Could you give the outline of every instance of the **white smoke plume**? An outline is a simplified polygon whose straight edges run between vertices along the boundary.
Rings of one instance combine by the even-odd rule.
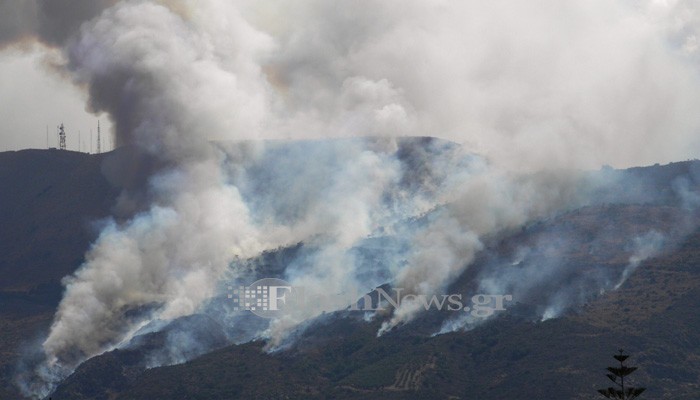
[[[629,263],[623,271],[620,281],[615,286],[615,290],[622,286],[632,273],[638,268],[641,263],[649,258],[657,255],[662,249],[664,241],[664,235],[656,231],[652,230],[644,235],[634,238],[634,246],[633,253],[629,259]]]
[[[411,245],[412,253],[405,268],[396,274],[396,285],[413,293],[428,295],[443,293],[449,283],[461,274],[483,247],[480,238],[512,230],[534,220],[549,216],[556,211],[561,211],[579,206],[585,201],[589,184],[578,173],[562,171],[557,174],[550,174],[520,177],[516,174],[505,175],[485,166],[470,169],[466,175],[450,183],[445,210],[426,229],[417,231]],[[393,315],[392,319],[383,324],[380,334],[414,317],[421,306],[415,302],[403,304]]]
[[[123,2],[107,10],[97,19],[83,26],[82,31],[68,46],[69,68],[77,82],[88,84],[93,108],[108,111],[115,123],[119,143],[134,145],[159,159],[166,166],[149,179],[150,206],[127,222],[108,224],[87,255],[86,262],[76,274],[65,279],[66,292],[44,345],[49,368],[70,372],[78,363],[119,343],[152,318],[170,319],[193,313],[202,302],[213,295],[214,286],[234,257],[251,257],[265,250],[287,244],[278,242],[273,233],[251,224],[248,210],[236,188],[227,182],[219,166],[224,156],[208,145],[208,132],[224,132],[235,137],[238,132],[258,132],[266,113],[255,55],[270,44],[269,40],[241,23],[227,33],[242,42],[226,41],[225,47],[213,45],[211,37],[222,38],[197,29],[163,6],[144,2]],[[52,382],[31,389],[41,395],[46,394]],[[205,24],[209,30],[221,29],[219,24]]]
[[[442,290],[469,265],[488,236],[586,201],[576,169],[608,163],[623,166],[698,155],[700,84],[697,66],[697,5],[692,2],[572,1],[542,0],[526,3],[507,2],[383,1],[338,3],[316,0],[294,3],[247,1],[164,1],[126,0],[94,3],[83,13],[38,13],[50,3],[38,2],[19,8],[2,3],[1,7],[32,21],[23,28],[3,24],[0,39],[6,44],[31,35],[65,50],[67,73],[90,94],[89,109],[110,114],[118,142],[155,157],[160,164],[149,178],[145,204],[134,206],[135,215],[126,221],[109,223],[87,255],[85,265],[65,280],[66,291],[43,349],[48,361],[38,369],[41,380],[26,390],[38,397],[81,362],[128,339],[152,318],[168,319],[191,314],[210,298],[234,259],[254,257],[264,251],[303,242],[319,249],[313,261],[286,271],[291,282],[319,292],[373,288],[359,277],[349,250],[360,241],[402,220],[435,211],[426,225],[405,235],[410,248],[404,263],[388,268],[392,283],[422,295]],[[234,154],[211,144],[210,140],[287,139],[372,136],[382,139],[341,143],[342,149],[323,154],[300,154],[271,179],[280,197],[268,204],[242,195],[245,172],[264,153],[263,146],[243,146]],[[470,163],[465,156],[430,161],[439,183],[410,191],[397,184],[413,171],[398,162],[396,136],[427,136],[450,139],[483,156]],[[266,334],[278,339],[292,326],[319,313],[315,310],[302,310],[290,320],[274,322]],[[412,319],[418,311],[409,304],[396,310],[381,332]],[[293,185],[284,184],[291,171],[300,171]],[[527,176],[524,172],[545,169],[549,172]]]

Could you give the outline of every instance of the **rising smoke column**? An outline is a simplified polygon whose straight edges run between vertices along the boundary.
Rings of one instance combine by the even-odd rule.
[[[66,288],[49,335],[43,345],[49,367],[40,369],[49,386],[29,389],[45,395],[53,379],[60,378],[82,361],[115,345],[152,317],[172,318],[193,313],[201,302],[212,295],[216,281],[233,257],[249,257],[284,243],[274,243],[274,236],[251,225],[247,209],[236,188],[228,183],[220,168],[221,157],[206,141],[209,132],[225,132],[235,136],[237,131],[259,131],[266,105],[254,58],[269,45],[269,41],[242,22],[230,34],[232,38],[224,49],[214,45],[209,35],[163,6],[144,2],[124,2],[106,11],[97,19],[83,26],[81,34],[68,46],[69,68],[78,82],[88,84],[92,109],[109,112],[114,122],[119,143],[132,145],[158,158],[166,166],[150,178],[148,192],[151,203],[148,209],[125,223],[109,223],[86,256],[86,264],[65,281]],[[230,50],[233,56],[224,58],[223,50]],[[210,29],[222,28],[214,24]]]

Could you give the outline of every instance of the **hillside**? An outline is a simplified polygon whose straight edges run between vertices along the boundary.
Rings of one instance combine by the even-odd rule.
[[[117,193],[101,173],[101,163],[106,155],[90,155],[76,152],[51,150],[25,150],[0,153],[0,306],[0,368],[3,378],[0,387],[0,399],[20,398],[8,381],[16,367],[16,359],[22,351],[23,343],[37,336],[47,328],[62,293],[60,278],[70,273],[82,263],[84,254],[97,233],[93,223],[109,214]]]
[[[272,399],[276,398],[395,399],[527,399],[592,398],[596,388],[608,385],[604,373],[613,352],[622,347],[633,354],[633,364],[640,367],[633,381],[648,387],[647,398],[694,399],[700,391],[700,311],[700,220],[691,194],[698,192],[700,162],[693,161],[619,171],[600,171],[616,175],[625,184],[601,188],[589,204],[487,239],[475,262],[449,289],[462,293],[474,293],[493,275],[504,277],[508,289],[519,290],[519,280],[553,264],[565,266],[557,276],[546,275],[498,317],[471,330],[432,335],[452,317],[446,313],[429,313],[378,338],[379,319],[368,322],[354,312],[332,312],[301,328],[295,345],[268,354],[262,341],[231,345],[226,327],[206,313],[176,320],[157,332],[138,337],[131,345],[97,356],[83,364],[52,394],[53,399]],[[47,150],[0,153],[0,327],[0,400],[21,398],[12,384],[21,355],[46,332],[61,295],[60,279],[82,264],[84,254],[98,233],[99,220],[109,215],[126,216],[138,210],[138,205],[124,208],[118,201],[121,190],[138,190],[143,168],[152,168],[152,162],[126,152],[95,155]],[[606,280],[617,279],[635,253],[633,238],[646,237],[653,231],[664,237],[663,249],[643,261],[619,289],[579,297]],[[172,333],[185,332],[206,345],[197,351],[184,355],[188,363],[150,369],[145,357],[161,350]],[[302,244],[252,260],[269,273],[279,272]],[[559,317],[542,321],[540,307],[560,288],[570,288]],[[115,174],[110,169],[110,157],[133,157],[133,170]]]
[[[612,354],[619,346],[633,353],[634,364],[640,368],[633,381],[648,387],[647,398],[695,399],[699,390],[700,364],[698,359],[700,339],[700,232],[695,231],[671,253],[648,260],[619,290],[597,298],[565,317],[540,321],[531,319],[527,304],[517,305],[496,320],[469,331],[433,336],[426,334],[435,323],[426,317],[380,338],[376,337],[379,321],[368,323],[350,313],[337,313],[323,318],[305,331],[299,343],[291,349],[268,354],[262,351],[262,342],[225,347],[181,365],[151,369],[123,380],[124,353],[118,350],[86,363],[54,393],[57,399],[110,398],[104,394],[96,394],[90,389],[109,381],[117,393],[116,399],[222,399],[235,398],[258,399],[326,399],[473,399],[590,399],[596,388],[607,385],[604,372]],[[582,230],[611,216],[610,206],[600,206],[565,215],[532,229],[542,231],[564,224]],[[627,216],[653,213],[655,206],[614,206],[615,213]],[[570,263],[584,267],[587,261],[576,252],[572,252]],[[119,376],[119,384],[114,385],[113,376]],[[637,230],[650,225],[636,224]],[[612,249],[611,255],[623,258]]]

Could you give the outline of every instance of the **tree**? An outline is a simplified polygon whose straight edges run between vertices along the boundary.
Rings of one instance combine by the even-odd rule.
[[[599,389],[598,392],[605,397],[610,399],[629,400],[634,399],[641,395],[646,389],[644,388],[626,387],[624,381],[625,377],[629,375],[637,369],[637,367],[629,367],[624,364],[629,355],[624,354],[624,350],[620,349],[619,354],[612,356],[620,363],[620,367],[608,367],[607,369],[610,373],[605,375],[618,387],[609,387],[605,389]]]

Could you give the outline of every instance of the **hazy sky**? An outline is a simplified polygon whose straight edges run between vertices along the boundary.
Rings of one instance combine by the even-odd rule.
[[[200,36],[185,24],[172,42],[159,39],[165,47],[138,54],[133,68],[157,67],[148,74],[178,77],[166,90],[186,90],[193,95],[192,107],[215,108],[220,112],[205,117],[210,139],[233,139],[373,135],[428,135],[453,140],[506,163],[518,159],[512,166],[572,165],[592,167],[606,163],[619,167],[700,157],[699,0],[619,0],[504,2],[385,1],[335,4],[311,0],[292,5],[277,2],[160,0],[151,3],[164,5],[193,21],[208,18],[213,30]],[[29,36],[40,37],[47,43],[64,45],[84,22],[89,24],[116,0],[29,1],[0,2],[0,98],[0,150],[46,147],[46,130],[49,126],[49,146],[56,146],[55,127],[63,121],[68,133],[68,148],[78,150],[78,130],[86,151],[90,149],[90,128],[94,132],[98,116],[85,112],[86,92],[45,66],[46,47],[30,44]],[[92,100],[113,113],[120,102],[120,94],[98,93]],[[129,143],[133,128],[121,119],[119,138]],[[152,34],[165,28],[154,26],[138,34]],[[105,133],[111,129],[106,115],[101,116]],[[109,48],[100,57],[113,57]],[[169,48],[179,48],[179,52],[167,54]]]
[[[0,122],[0,151],[28,148],[46,148],[46,132],[48,127],[50,147],[57,147],[56,127],[63,122],[67,133],[67,147],[71,150],[78,150],[78,139],[80,135],[83,151],[90,151],[90,130],[94,131],[92,149],[96,152],[96,128],[98,117],[85,111],[85,94],[79,89],[50,69],[42,61],[46,55],[46,49],[37,45],[31,50],[22,51],[12,48],[0,51]],[[108,134],[111,125],[105,116],[101,116],[100,120],[103,134],[102,147],[109,141]]]

